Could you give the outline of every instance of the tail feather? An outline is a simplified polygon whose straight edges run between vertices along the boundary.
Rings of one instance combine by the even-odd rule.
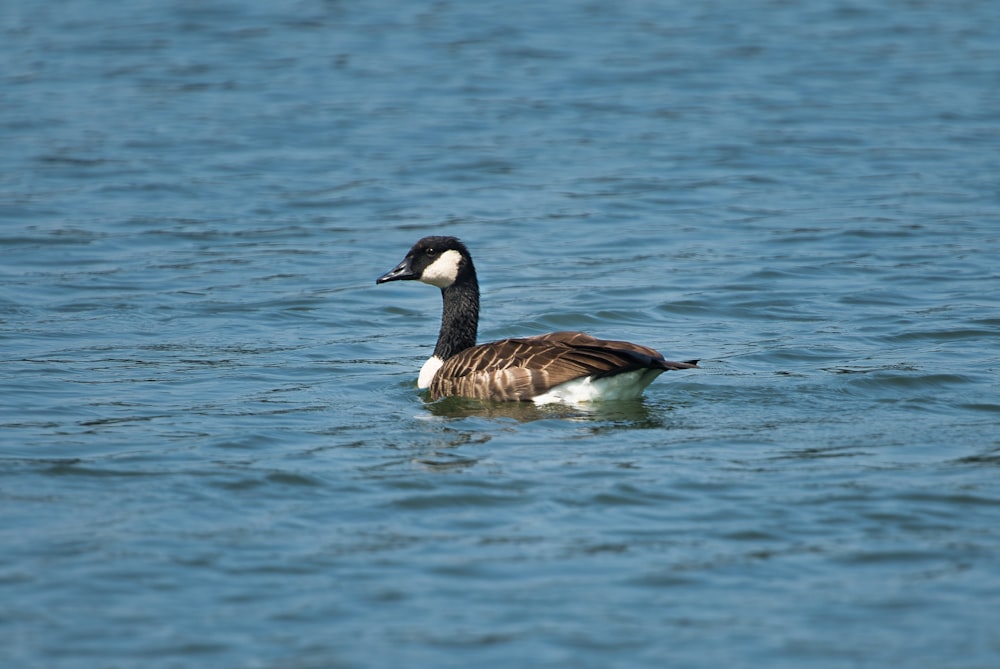
[[[699,360],[693,360],[682,362],[663,360],[660,365],[666,370],[677,370],[697,368]]]

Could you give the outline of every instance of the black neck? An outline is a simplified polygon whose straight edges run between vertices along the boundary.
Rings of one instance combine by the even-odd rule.
[[[442,323],[434,355],[445,360],[467,348],[474,346],[476,342],[479,312],[479,292],[477,280],[474,274],[466,277],[442,290],[443,304]]]

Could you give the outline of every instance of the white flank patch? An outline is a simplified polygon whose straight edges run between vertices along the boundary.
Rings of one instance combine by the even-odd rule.
[[[431,356],[424,364],[421,369],[418,379],[418,389],[424,389],[429,388],[433,379],[437,372],[443,364],[443,360],[436,356]]]
[[[420,278],[422,282],[442,288],[445,288],[454,283],[457,277],[458,268],[462,255],[457,251],[452,249],[446,251],[439,256],[432,264],[425,268]]]
[[[547,392],[531,399],[537,404],[556,403],[575,403],[599,400],[614,400],[633,399],[639,397],[643,391],[663,370],[636,370],[612,376],[596,379],[588,377],[573,380],[554,387]]]

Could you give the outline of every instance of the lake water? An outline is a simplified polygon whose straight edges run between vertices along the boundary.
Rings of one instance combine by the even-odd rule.
[[[0,7],[0,542],[0,661],[16,668],[219,667],[246,668],[546,667],[997,668],[1000,653],[1000,3],[880,2],[416,2],[7,0]],[[441,297],[428,285],[373,283],[423,234],[456,234],[472,247],[483,291],[482,340],[571,328],[654,346],[673,359],[702,358],[702,369],[663,375],[639,401],[557,408],[424,400],[414,382],[436,339]]]

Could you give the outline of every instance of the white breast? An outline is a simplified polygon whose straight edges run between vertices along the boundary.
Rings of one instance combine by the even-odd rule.
[[[429,388],[433,379],[437,372],[443,364],[443,360],[436,356],[431,356],[424,364],[421,369],[418,379],[418,388],[423,389]]]

